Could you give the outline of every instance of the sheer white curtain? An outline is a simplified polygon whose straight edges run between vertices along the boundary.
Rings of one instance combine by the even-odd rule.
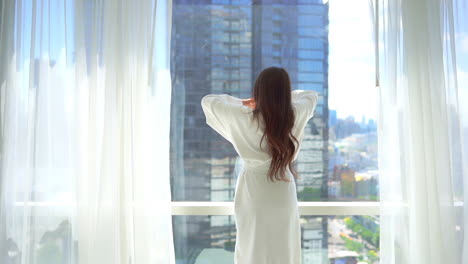
[[[468,207],[468,201],[464,202],[464,190],[468,190],[468,82],[468,41],[467,20],[462,17],[468,12],[465,0],[378,0],[380,5],[381,77],[378,99],[379,103],[378,131],[379,135],[379,156],[381,203],[381,241],[380,245],[381,263],[388,264],[417,264],[468,263],[468,234],[465,230],[467,218],[463,215]]]
[[[162,0],[124,1],[75,0],[59,1],[48,0],[26,1],[19,0],[0,2],[0,132],[1,140],[0,263],[156,263],[161,264],[174,263],[170,206],[169,165],[169,121],[170,96],[169,53],[171,1]]]

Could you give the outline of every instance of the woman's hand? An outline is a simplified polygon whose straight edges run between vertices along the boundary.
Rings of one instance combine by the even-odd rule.
[[[247,99],[242,99],[242,101],[243,105],[253,109],[255,109],[256,105],[254,98],[251,98]]]

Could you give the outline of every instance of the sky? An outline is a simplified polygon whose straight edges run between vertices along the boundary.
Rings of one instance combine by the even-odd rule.
[[[345,118],[349,116],[354,116],[356,120],[361,120],[364,115],[368,119],[375,119],[376,115],[376,108],[377,96],[375,84],[375,72],[374,47],[370,9],[368,0],[329,0],[329,7],[329,108],[337,111],[338,118]]]
[[[359,122],[363,117],[375,119],[377,110],[377,89],[375,85],[375,62],[372,23],[370,12],[369,0],[324,0],[329,2],[329,108],[337,111],[338,118],[345,118],[353,115]],[[455,37],[458,78],[458,97],[463,98],[468,97],[468,21],[463,19],[463,13],[457,13],[461,19],[456,21],[455,30]],[[460,112],[468,112],[468,105],[460,104]],[[468,123],[468,118],[465,117],[464,121]]]

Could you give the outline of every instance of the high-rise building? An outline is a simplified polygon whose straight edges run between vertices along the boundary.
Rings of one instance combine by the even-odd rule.
[[[289,71],[293,89],[316,90],[320,95],[314,118],[307,125],[301,151],[297,163],[301,179],[297,181],[299,200],[305,188],[317,190],[321,199],[327,198],[328,146],[328,5],[316,0],[175,0],[173,4],[172,45],[171,67],[173,84],[171,139],[171,180],[173,201],[233,201],[236,183],[235,166],[238,156],[231,144],[207,126],[200,102],[204,95],[212,93],[224,93],[243,98],[250,97],[254,80],[261,70],[270,66],[281,66]],[[233,251],[232,243],[235,239],[234,217],[194,216],[190,217],[176,216],[174,220],[176,254],[182,258],[181,263],[193,263],[188,259],[204,248],[220,247]],[[327,248],[327,220],[316,217],[310,219],[309,224],[303,226],[305,233],[314,233],[313,242],[302,241],[307,248],[312,245]]]

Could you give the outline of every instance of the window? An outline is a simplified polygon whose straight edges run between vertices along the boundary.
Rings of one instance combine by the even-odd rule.
[[[302,215],[302,232],[303,263],[343,263],[348,260],[363,260],[369,263],[378,258],[379,248],[375,241],[378,232],[378,198],[377,142],[375,117],[373,51],[367,1],[363,0],[298,1],[270,0],[256,5],[253,0],[237,1],[232,0],[216,1],[174,0],[172,22],[172,66],[173,91],[171,141],[171,182],[173,199],[175,244],[178,263],[232,263],[235,238],[235,220],[231,209],[235,191],[238,156],[231,144],[206,125],[200,102],[203,96],[210,93],[226,93],[248,99],[255,78],[263,68],[274,65],[285,67],[290,73],[293,89],[315,90],[321,95],[314,116],[307,125],[301,151],[296,165],[302,179],[296,182]],[[360,234],[364,227],[370,232]]]
[[[299,49],[306,49],[304,50],[311,49],[323,51],[325,50],[326,46],[322,39],[312,38],[308,38],[302,37],[304,38],[298,38],[299,46],[298,44]]]

